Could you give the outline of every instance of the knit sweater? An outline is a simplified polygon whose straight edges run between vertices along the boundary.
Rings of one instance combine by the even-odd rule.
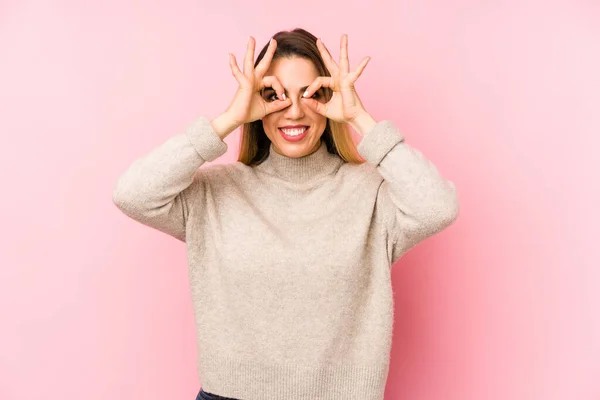
[[[391,266],[413,246],[450,225],[459,215],[456,185],[441,176],[436,167],[419,151],[411,147],[392,122],[384,119],[363,135],[356,148],[366,162],[360,164],[344,162],[338,155],[329,153],[324,140],[316,152],[300,158],[289,158],[274,151],[272,143],[267,160],[253,167],[238,162],[200,166],[223,155],[228,148],[206,117],[200,116],[185,129],[135,161],[120,175],[113,190],[113,202],[130,218],[168,234],[186,243],[197,341],[197,372],[205,392],[246,400],[382,400],[388,375],[394,315]]]

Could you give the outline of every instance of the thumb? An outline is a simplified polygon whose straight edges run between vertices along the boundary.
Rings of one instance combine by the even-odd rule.
[[[285,100],[276,101],[270,102],[266,102],[266,108],[267,114],[269,114],[273,112],[279,111],[287,107],[291,104],[291,100],[288,98]]]
[[[324,104],[314,99],[305,98],[301,100],[310,108],[310,109],[319,114],[323,116],[326,116],[326,108]]]

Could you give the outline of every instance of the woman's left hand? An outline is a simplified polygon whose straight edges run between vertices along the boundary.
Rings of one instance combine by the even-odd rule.
[[[358,116],[366,112],[355,90],[355,82],[359,78],[370,59],[370,56],[365,57],[359,65],[353,72],[349,72],[348,45],[348,39],[347,34],[343,34],[341,40],[340,65],[336,64],[330,53],[320,39],[317,39],[317,46],[331,77],[323,76],[318,77],[311,83],[302,99],[312,110],[334,121],[344,123],[351,123],[355,121]],[[310,97],[321,87],[327,87],[333,90],[332,98],[326,103],[323,103]]]

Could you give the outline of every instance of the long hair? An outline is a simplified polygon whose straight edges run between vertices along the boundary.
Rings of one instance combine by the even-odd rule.
[[[300,57],[313,62],[319,76],[331,76],[324,63],[316,43],[316,37],[302,28],[297,28],[292,31],[280,31],[272,37],[278,42],[271,63],[278,58],[289,57]],[[271,142],[264,131],[261,119],[252,122],[243,124],[238,160],[248,166],[261,164],[268,156]],[[321,137],[325,142],[329,153],[336,154],[345,161],[360,164],[365,162],[358,152],[354,142],[346,124],[327,119],[326,127]],[[265,55],[268,47],[268,42],[260,52],[254,65],[255,69]],[[332,89],[323,87],[325,98],[329,102],[333,93]]]

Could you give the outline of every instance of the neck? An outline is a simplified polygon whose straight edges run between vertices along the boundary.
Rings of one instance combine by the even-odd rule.
[[[273,143],[271,143],[267,159],[255,167],[257,171],[276,176],[283,180],[291,182],[307,182],[318,179],[332,173],[339,168],[344,161],[337,155],[328,152],[326,143],[322,139],[320,145],[316,151],[310,154],[297,158],[293,158],[277,153],[274,149]]]

